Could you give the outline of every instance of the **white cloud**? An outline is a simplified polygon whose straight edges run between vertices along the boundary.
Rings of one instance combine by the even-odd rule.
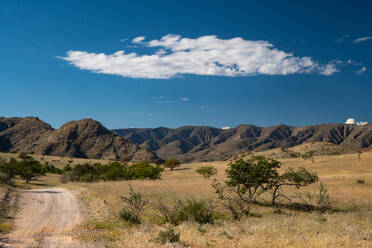
[[[353,118],[348,118],[345,123],[345,124],[356,125],[360,126],[365,125],[369,124],[368,123],[368,122],[361,121],[355,122],[357,121]]]
[[[369,124],[367,123],[369,122],[358,121],[360,122],[355,123],[360,126],[365,125]]]
[[[149,112],[148,117],[152,117],[156,115],[155,113],[150,113]]]
[[[124,38],[120,40],[121,43],[127,41],[129,39],[126,38]]]
[[[336,43],[341,43],[345,41],[347,39],[351,37],[348,33],[347,35],[344,35],[344,36],[340,38],[335,40]]]
[[[225,126],[220,129],[227,130],[231,128],[229,126]]]
[[[354,40],[354,43],[358,43],[366,41],[372,39],[372,36],[368,36],[370,37],[364,37],[358,38]]]
[[[163,101],[156,101],[157,104],[170,104],[175,102],[170,100],[165,100]]]
[[[208,108],[208,107],[204,105],[200,107],[200,109],[204,109],[204,110]]]
[[[203,36],[194,39],[188,38],[183,38],[178,35],[167,35],[158,40],[152,40],[146,43],[144,35],[137,37],[131,42],[159,49],[153,54],[138,55],[137,53],[126,53],[123,51],[118,51],[112,54],[98,53],[91,53],[83,51],[68,51],[67,56],[62,58],[77,67],[81,69],[89,70],[96,73],[110,74],[133,78],[144,78],[167,79],[186,74],[203,75],[226,76],[249,76],[261,74],[270,75],[285,75],[299,73],[316,73],[324,75],[330,75],[338,71],[335,60],[323,65],[316,62],[310,57],[297,57],[292,53],[288,53],[275,48],[273,45],[266,41],[259,41],[245,40],[239,37],[230,39],[220,39],[215,36]]]
[[[357,75],[362,75],[367,69],[364,65],[361,69],[356,72]]]
[[[131,41],[134,43],[140,43],[144,40],[145,40],[146,37],[144,36],[140,36],[135,38]]]
[[[348,118],[345,123],[345,124],[349,124],[352,125],[356,124],[356,122],[354,118]]]
[[[189,101],[189,98],[187,97],[181,97],[181,101]]]

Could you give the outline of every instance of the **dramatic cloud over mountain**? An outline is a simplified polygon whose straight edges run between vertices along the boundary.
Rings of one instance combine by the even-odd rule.
[[[285,75],[299,73],[316,73],[326,75],[330,75],[338,71],[335,61],[324,65],[314,61],[311,57],[297,57],[292,54],[276,49],[273,45],[266,41],[259,41],[245,40],[239,37],[230,39],[220,39],[216,36],[203,36],[194,39],[190,38],[183,38],[179,35],[167,35],[158,40],[153,40],[146,42],[144,36],[135,37],[132,42],[146,47],[158,49],[152,54],[140,55],[136,53],[127,53],[124,51],[118,51],[112,54],[98,53],[93,53],[82,51],[68,51],[67,56],[62,58],[78,68],[98,73],[118,75],[125,77],[136,78],[146,78],[167,79],[181,75],[189,74],[200,75],[229,76],[248,76],[261,74],[272,75]]]

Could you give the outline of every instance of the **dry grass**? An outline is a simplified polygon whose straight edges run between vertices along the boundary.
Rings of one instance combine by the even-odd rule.
[[[205,225],[206,232],[199,232],[197,223],[187,222],[175,227],[181,234],[181,242],[174,247],[345,247],[372,247],[372,153],[363,153],[360,162],[355,154],[315,157],[315,163],[298,158],[292,159],[283,159],[283,168],[303,166],[312,171],[317,172],[322,182],[328,189],[335,207],[343,211],[334,213],[306,212],[284,209],[282,214],[274,214],[274,208],[256,206],[251,210],[262,217],[247,217],[238,223],[226,218],[218,220],[214,225]],[[118,219],[118,214],[123,205],[119,197],[128,193],[128,182],[100,182],[91,184],[81,183],[69,183],[64,187],[80,191],[80,195],[90,214],[92,220],[83,227],[81,238],[88,241],[94,241],[97,247],[105,245],[112,247],[173,247],[171,244],[164,245],[159,244],[154,241],[158,233],[164,226],[154,210],[148,208],[144,217],[144,223],[138,226],[131,226]],[[161,180],[135,181],[129,182],[137,190],[142,192],[151,200],[154,206],[159,198],[169,199],[173,197],[186,198],[198,198],[216,200],[213,189],[211,185],[212,179],[205,179],[194,171],[201,163],[184,164],[179,170],[164,172]],[[215,166],[218,170],[217,179],[223,181],[227,162],[211,162],[206,164]],[[319,185],[315,185],[305,190],[314,191]],[[362,184],[357,183],[358,178],[363,178],[366,182]]]
[[[291,166],[295,168],[301,166],[318,173],[321,181],[328,189],[335,206],[344,211],[333,213],[307,212],[284,209],[281,214],[275,214],[273,207],[254,206],[252,212],[262,217],[248,217],[238,222],[225,218],[216,221],[214,225],[204,225],[205,232],[200,232],[199,224],[191,222],[183,223],[175,228],[181,233],[180,243],[163,245],[155,242],[158,232],[164,228],[162,220],[153,209],[146,209],[143,224],[136,227],[119,220],[118,215],[123,205],[119,197],[128,194],[128,182],[68,183],[61,186],[58,175],[49,175],[33,180],[29,185],[17,180],[17,185],[23,188],[33,188],[62,186],[73,190],[78,193],[88,212],[90,217],[89,221],[79,228],[80,238],[88,242],[93,242],[95,247],[372,247],[372,152],[367,152],[362,154],[360,162],[356,154],[315,157],[315,163],[300,158],[282,159],[282,171]],[[199,165],[214,165],[218,170],[218,174],[213,177],[223,182],[225,177],[227,162],[185,163],[179,170],[163,172],[161,180],[130,181],[129,183],[138,191],[142,192],[151,200],[151,204],[155,205],[158,199],[170,199],[171,197],[209,199],[214,202],[218,203],[211,184],[213,179],[205,179],[194,171]],[[62,168],[72,160],[72,164],[88,162],[108,162],[100,160],[74,159],[49,156],[31,155],[36,159]],[[0,158],[18,157],[18,154],[10,154],[0,153]],[[314,185],[305,190],[315,191],[318,185]],[[356,182],[361,178],[365,180],[363,184]],[[293,190],[287,190],[288,194],[293,194]]]

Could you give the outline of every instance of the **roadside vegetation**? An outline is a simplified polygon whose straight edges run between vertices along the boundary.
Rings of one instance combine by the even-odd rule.
[[[310,247],[372,247],[372,168],[370,164],[372,160],[372,153],[364,152],[361,160],[354,154],[323,156],[313,156],[314,162],[301,156],[278,160],[254,154],[228,162],[218,162],[179,164],[172,169],[163,165],[154,165],[146,162],[132,163],[88,160],[52,157],[36,158],[44,174],[36,174],[28,184],[20,174],[15,175],[11,181],[15,184],[34,186],[52,178],[55,182],[62,181],[58,186],[77,191],[89,214],[89,220],[76,231],[76,237],[97,247],[301,247],[305,243]],[[52,160],[60,163],[53,174]],[[17,164],[30,159],[17,156]],[[9,163],[11,159],[5,158],[1,165]]]

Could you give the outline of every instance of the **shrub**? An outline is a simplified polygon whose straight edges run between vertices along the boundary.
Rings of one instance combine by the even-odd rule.
[[[21,153],[20,153],[18,157],[23,160],[31,159],[33,157],[26,155],[28,154],[23,152]]]
[[[209,177],[217,174],[217,169],[215,167],[211,166],[201,166],[196,169],[196,172],[202,175],[206,178],[210,178]]]
[[[154,166],[150,165],[147,161],[143,161],[129,166],[129,179],[159,179],[163,170],[159,165]]]
[[[365,182],[366,181],[362,178],[358,178],[360,179],[357,179],[357,183],[360,184],[364,184]]]
[[[171,171],[175,170],[174,169],[174,168],[179,167],[181,163],[176,159],[175,158],[171,158],[167,160],[166,160],[163,165],[164,165],[164,167],[170,168]]]
[[[249,215],[250,213],[251,206],[250,202],[244,201],[236,192],[232,190],[222,186],[216,179],[211,186],[215,189],[219,199],[223,200],[223,205],[227,211],[231,214],[232,218],[236,220],[240,220],[244,215]]]
[[[12,183],[13,178],[17,175],[17,171],[16,166],[17,160],[16,160],[13,158],[11,158],[9,162],[8,162],[4,160],[0,160],[0,172],[1,174],[0,183],[3,184],[11,185]]]
[[[43,167],[44,172],[54,174],[62,174],[62,170],[58,168],[57,169],[54,165],[50,165],[48,164],[50,163],[46,162]]]
[[[180,222],[184,220],[184,218],[181,212],[183,204],[182,200],[178,199],[174,199],[172,203],[170,205],[163,201],[159,201],[157,205],[157,209],[158,209],[162,217],[164,218],[165,222],[170,223],[174,225],[178,225]]]
[[[164,230],[159,231],[157,239],[157,241],[164,244],[164,243],[168,242],[172,243],[179,242],[180,238],[180,233],[175,231],[173,227],[169,226],[171,227],[166,227],[166,229]]]
[[[63,168],[63,172],[73,171],[72,170],[72,169],[70,165],[68,164]]]
[[[79,164],[75,165],[71,171],[66,171],[64,175],[61,180],[64,181],[88,182],[93,182],[97,180],[98,180],[98,168],[99,164],[94,164],[92,165],[88,163],[84,163],[86,164]]]
[[[143,196],[140,192],[137,192],[133,189],[131,185],[129,185],[129,189],[130,189],[128,196],[125,196],[121,197],[121,198],[125,205],[120,213],[121,218],[134,224],[140,224],[141,222],[141,217],[143,213],[149,202],[146,198],[145,200]]]
[[[192,220],[197,222],[200,224],[212,223],[214,222],[214,218],[213,218],[215,213],[214,211],[214,207],[212,206],[208,203],[204,201],[192,200],[187,200],[182,206],[181,210],[180,211],[180,219],[185,220]]]
[[[163,170],[160,165],[152,166],[148,162],[144,161],[129,166],[126,164],[122,164],[118,162],[112,162],[102,165],[100,163],[90,164],[89,163],[83,164],[78,164],[72,168],[68,164],[64,169],[64,176],[60,179],[64,182],[70,181],[93,182],[99,180],[110,181],[123,180],[146,179],[159,179]]]

